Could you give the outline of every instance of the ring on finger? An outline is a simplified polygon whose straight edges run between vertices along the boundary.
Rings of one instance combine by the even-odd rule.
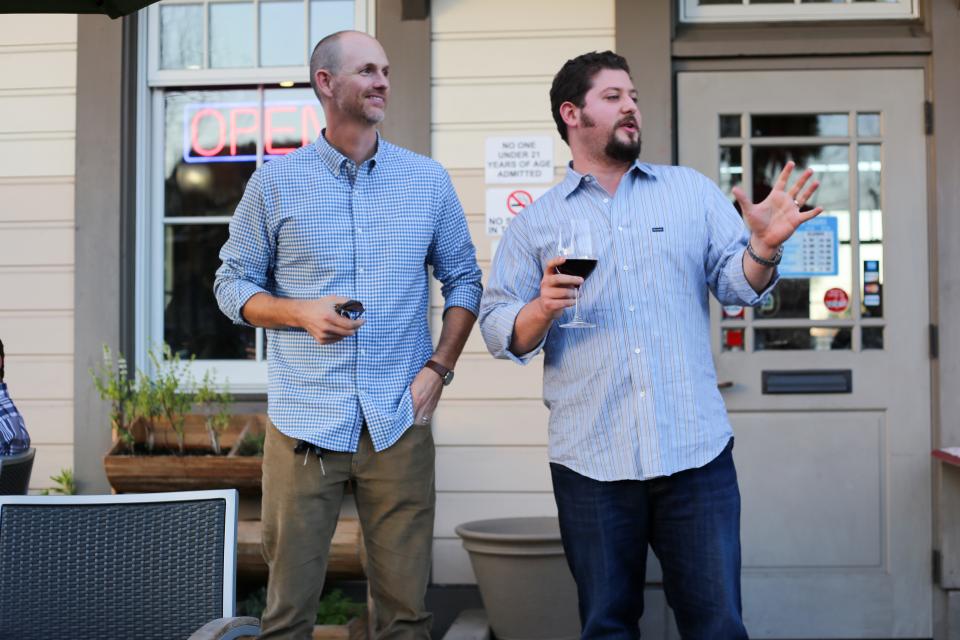
[[[794,199],[794,204],[799,208],[803,207],[803,203],[802,203],[796,199]]]

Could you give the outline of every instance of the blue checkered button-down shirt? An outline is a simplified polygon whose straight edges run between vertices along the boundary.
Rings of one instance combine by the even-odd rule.
[[[30,448],[30,438],[25,427],[24,420],[10,397],[5,383],[0,383],[0,455],[11,455],[20,453]]]
[[[428,325],[428,265],[441,283],[446,309],[457,305],[478,314],[481,291],[481,275],[463,211],[446,171],[434,161],[379,139],[376,155],[358,167],[321,137],[314,143],[264,165],[253,174],[230,225],[229,238],[222,249],[214,288],[221,310],[236,323],[245,323],[240,311],[249,298],[261,291],[283,298],[312,299],[334,294],[363,302],[365,323],[355,336],[323,346],[303,329],[268,330],[269,417],[288,436],[331,450],[355,452],[363,423],[367,424],[376,451],[392,445],[414,421],[410,384],[434,351]]]
[[[635,163],[611,198],[592,176],[584,176],[569,168],[565,179],[526,209],[509,226],[497,250],[482,305],[479,325],[492,354],[526,364],[542,349],[545,353],[543,395],[549,410],[549,459],[596,480],[648,479],[702,466],[719,454],[733,433],[716,382],[711,350],[708,290],[724,304],[756,305],[761,299],[744,277],[742,259],[749,233],[731,204],[711,181],[691,169]],[[581,315],[598,326],[591,329],[563,329],[554,322],[542,344],[519,358],[509,351],[515,319],[522,307],[537,297],[545,263],[557,254],[558,232],[563,221],[575,216],[591,219],[598,264],[581,289]],[[567,309],[560,322],[571,320],[574,309]]]

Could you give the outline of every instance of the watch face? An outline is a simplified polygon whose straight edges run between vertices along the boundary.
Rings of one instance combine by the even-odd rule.
[[[452,371],[448,371],[443,377],[443,383],[445,386],[450,384],[453,380],[454,376],[454,372]]]

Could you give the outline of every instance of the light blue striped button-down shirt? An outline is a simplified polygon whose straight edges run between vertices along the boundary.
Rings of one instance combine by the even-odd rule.
[[[742,257],[749,235],[736,210],[711,180],[689,168],[651,165],[637,162],[623,178],[613,198],[592,178],[568,168],[566,177],[513,220],[499,245],[481,307],[480,326],[491,354],[526,364],[543,349],[545,355],[543,393],[549,412],[549,459],[596,480],[650,479],[705,465],[720,453],[733,434],[717,384],[710,343],[708,289],[724,304],[755,305],[761,300],[743,274]],[[581,288],[581,315],[598,326],[591,329],[563,329],[555,322],[541,345],[519,358],[509,351],[516,316],[524,305],[537,297],[545,263],[557,254],[558,232],[563,221],[575,216],[591,219],[598,266]],[[570,321],[574,309],[567,309],[560,321]]]
[[[447,172],[435,161],[379,139],[376,155],[358,167],[320,136],[316,142],[264,165],[253,174],[229,227],[229,238],[222,250],[214,289],[221,309],[236,323],[246,324],[240,311],[249,298],[262,291],[284,298],[313,299],[335,294],[363,302],[365,323],[355,336],[323,346],[303,329],[268,330],[269,417],[282,433],[334,451],[355,451],[364,420],[377,451],[391,446],[414,421],[410,384],[434,351],[428,325],[428,265],[441,283],[446,309],[456,305],[477,314],[481,295],[481,275],[463,211]]]

